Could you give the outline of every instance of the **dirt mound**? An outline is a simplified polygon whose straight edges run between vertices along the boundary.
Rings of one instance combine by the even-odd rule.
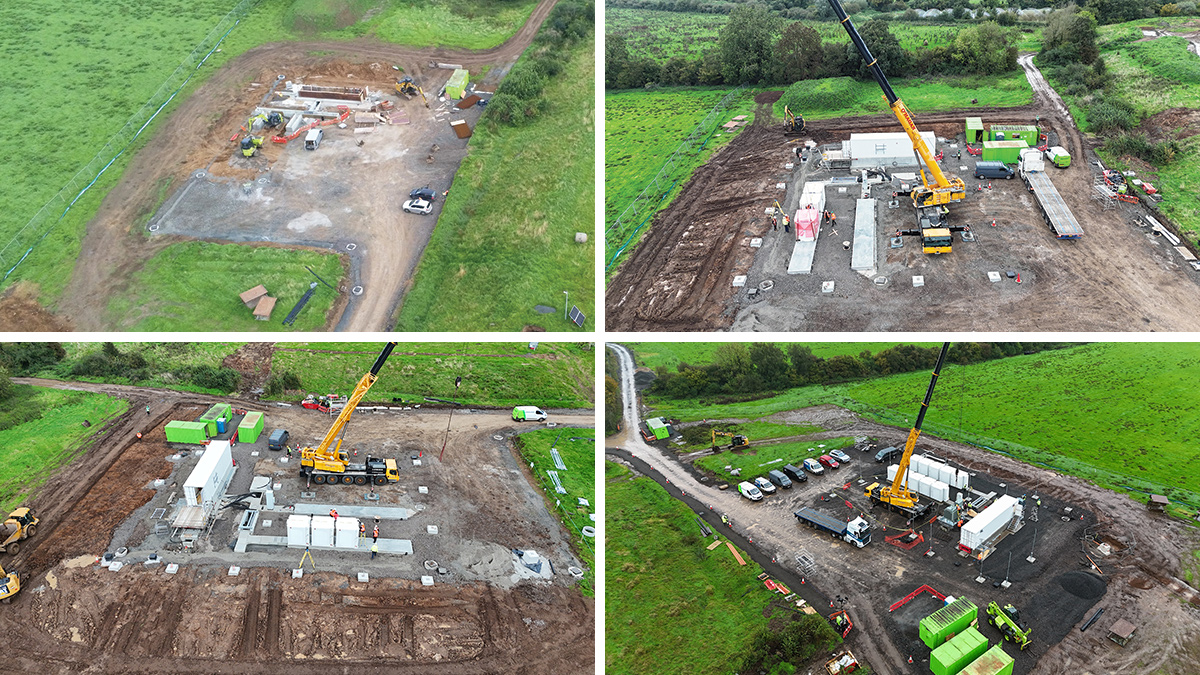
[[[755,103],[762,105],[763,104],[772,104],[778,101],[782,97],[783,93],[782,91],[768,91],[757,94],[754,99]]]
[[[23,282],[14,285],[0,297],[0,330],[30,332],[63,332],[73,330],[73,326],[67,321],[52,314],[37,302],[35,286]]]
[[[1093,599],[1102,596],[1106,590],[1106,583],[1098,577],[1089,573],[1077,571],[1078,572],[1069,572],[1059,576],[1057,582],[1066,592],[1076,597],[1084,599]]]
[[[222,362],[222,366],[238,371],[242,376],[238,392],[239,396],[257,398],[265,382],[269,376],[275,343],[256,342],[247,344],[225,358]]]
[[[1200,134],[1200,110],[1179,107],[1169,109],[1145,119],[1140,126],[1140,130],[1146,133],[1150,140],[1156,142],[1167,140],[1181,140]]]

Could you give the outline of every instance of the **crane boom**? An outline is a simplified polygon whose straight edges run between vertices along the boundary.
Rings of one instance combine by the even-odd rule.
[[[304,447],[301,451],[301,471],[305,476],[315,471],[343,473],[352,466],[345,452],[340,449],[342,439],[338,436],[343,434],[356,407],[378,378],[378,374],[388,359],[397,343],[389,341],[384,347],[369,371],[363,375],[336,419],[317,448]],[[389,465],[389,475],[395,470]],[[393,464],[394,460],[386,460]]]
[[[912,510],[916,504],[916,497],[914,493],[908,490],[906,475],[915,444],[920,434],[922,425],[943,365],[950,343],[944,342],[932,374],[930,382],[915,423],[908,436],[897,472],[890,486],[884,486],[880,491],[879,500],[905,510]]]
[[[912,190],[914,207],[936,206],[960,201],[966,197],[965,184],[959,177],[947,178],[935,161],[929,148],[922,138],[907,108],[893,90],[876,58],[872,54],[838,0],[829,0],[831,6],[867,65],[868,69],[881,88],[889,105],[904,129],[924,165],[932,176],[935,183],[931,185],[924,168],[920,170],[924,187]]]

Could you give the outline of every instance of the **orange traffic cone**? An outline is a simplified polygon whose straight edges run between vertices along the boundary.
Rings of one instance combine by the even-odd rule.
[[[996,219],[993,219],[991,223],[992,228],[997,226]]]
[[[908,658],[908,663],[911,664],[913,663],[913,659],[911,655]]]
[[[1020,274],[1018,273],[1016,277],[1016,283],[1020,284],[1021,282]]]

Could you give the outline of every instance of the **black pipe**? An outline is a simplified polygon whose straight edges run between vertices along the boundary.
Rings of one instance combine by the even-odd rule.
[[[1086,631],[1099,617],[1105,610],[1105,608],[1099,608],[1093,615],[1080,629],[1081,633],[1082,632]]]

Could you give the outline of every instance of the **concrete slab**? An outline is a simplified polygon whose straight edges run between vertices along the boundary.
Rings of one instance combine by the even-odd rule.
[[[813,260],[815,256],[816,240],[812,241],[799,241],[795,242],[790,260],[789,261],[787,273],[790,275],[805,274],[810,274],[812,270]]]
[[[870,271],[875,269],[876,249],[876,220],[875,215],[876,199],[859,199],[856,203],[854,236],[851,269],[857,271]]]

